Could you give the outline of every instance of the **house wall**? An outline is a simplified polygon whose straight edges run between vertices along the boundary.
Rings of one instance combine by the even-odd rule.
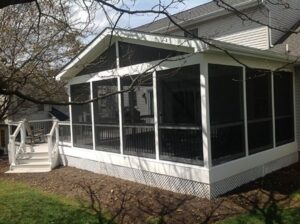
[[[239,17],[234,14],[230,14],[202,22],[192,26],[184,27],[189,30],[198,28],[198,36],[203,37],[215,39],[222,41],[262,49],[269,49],[269,35],[267,27],[252,21],[242,21]],[[260,9],[254,8],[249,9],[243,12],[253,19],[261,21],[264,24],[268,24],[268,13],[266,9],[262,7],[258,7]],[[176,30],[176,31],[171,32],[171,34],[183,36],[184,35],[183,31]]]
[[[273,27],[283,30],[288,30],[294,26],[300,19],[299,8],[300,10],[300,1],[298,0],[291,0],[287,1],[289,7],[286,8],[284,5],[276,4],[272,4],[267,1],[265,2],[266,6],[270,11],[270,25]],[[272,44],[276,44],[276,42],[286,33],[275,29],[271,29],[270,33],[271,37],[271,40]]]
[[[9,117],[9,120],[15,121],[19,121],[26,118],[28,120],[40,120],[49,119],[51,118],[49,114],[50,108],[50,106],[48,105],[37,105],[33,103],[27,102],[23,103],[18,109],[18,111]]]

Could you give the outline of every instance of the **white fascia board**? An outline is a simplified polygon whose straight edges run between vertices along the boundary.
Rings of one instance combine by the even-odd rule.
[[[57,80],[61,80],[64,76],[68,77],[72,77],[72,73],[71,69],[76,67],[80,63],[81,63],[83,59],[87,59],[90,52],[98,47],[105,37],[109,36],[113,36],[119,39],[123,39],[121,38],[127,39],[143,41],[150,43],[154,45],[158,44],[163,45],[161,44],[168,45],[173,45],[174,49],[185,48],[185,51],[190,51],[186,48],[194,49],[193,52],[199,52],[203,51],[208,48],[204,43],[198,40],[191,40],[187,38],[181,37],[174,37],[156,34],[152,34],[141,32],[124,30],[122,29],[116,29],[112,30],[111,28],[106,28],[100,36],[93,41],[90,45],[71,61],[56,77]]]
[[[56,76],[56,80],[61,80],[63,76],[67,73],[67,71],[73,67],[79,62],[80,62],[85,55],[86,55],[100,43],[104,38],[104,37],[108,35],[109,30],[107,29],[106,29],[87,47],[78,55],[71,60],[72,61],[68,63],[66,67],[64,67],[62,71]]]

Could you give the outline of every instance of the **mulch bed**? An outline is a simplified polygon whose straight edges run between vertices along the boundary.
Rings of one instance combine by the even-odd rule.
[[[149,217],[158,217],[163,216],[166,222],[174,224],[197,223],[210,223],[257,208],[263,208],[268,206],[275,202],[284,206],[299,206],[294,202],[289,200],[287,196],[300,189],[300,162],[289,167],[280,170],[241,187],[217,199],[209,201],[209,200],[175,193],[116,178],[98,174],[70,167],[60,167],[48,173],[20,174],[4,174],[8,169],[8,162],[4,157],[0,161],[0,179],[14,181],[22,182],[38,188],[42,190],[87,202],[90,202],[90,198],[91,194],[100,199],[101,205],[109,210],[111,214],[118,214],[119,223],[145,223]]]

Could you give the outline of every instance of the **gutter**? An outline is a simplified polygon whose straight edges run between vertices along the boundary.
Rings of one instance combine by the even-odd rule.
[[[248,56],[257,58],[261,58],[268,59],[281,62],[294,63],[295,65],[299,65],[300,63],[300,57],[298,57],[291,55],[286,55],[269,50],[262,50],[238,45],[230,44],[218,41],[212,41],[212,44],[216,45],[216,46],[228,51],[233,54]],[[202,53],[210,52],[214,53],[215,52],[222,52],[224,51],[211,47],[207,47],[207,49]]]

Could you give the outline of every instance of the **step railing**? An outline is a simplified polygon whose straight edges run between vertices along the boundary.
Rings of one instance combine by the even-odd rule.
[[[58,164],[58,160],[59,148],[60,141],[67,142],[71,142],[70,135],[70,122],[60,122],[56,119],[40,120],[27,121],[25,118],[24,120],[17,122],[8,121],[9,135],[9,143],[8,147],[9,151],[9,161],[12,166],[17,165],[18,159],[22,157],[21,153],[26,153],[26,144],[31,150],[31,152],[34,152],[34,145],[42,143],[47,141],[48,149],[48,159],[52,169]],[[39,137],[35,135],[36,131],[43,131],[44,140],[39,140],[35,138]]]
[[[8,149],[9,151],[9,161],[12,166],[16,165],[17,158],[19,154],[27,152],[26,151],[26,128],[25,126],[26,120],[22,120],[24,121],[19,121],[21,122],[11,124],[11,126],[17,126],[15,130],[14,129],[13,134],[10,134],[9,139]],[[20,135],[20,139],[17,139],[17,136]]]
[[[58,161],[58,155],[59,137],[59,129],[58,120],[53,120],[53,124],[49,134],[47,134],[48,149],[48,153],[49,163],[51,164],[51,168],[53,168],[57,165]]]

